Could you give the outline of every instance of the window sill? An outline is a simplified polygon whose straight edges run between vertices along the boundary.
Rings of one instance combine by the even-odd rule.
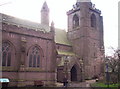
[[[11,66],[7,67],[9,66],[3,66],[1,67],[2,71],[17,71],[17,69]]]

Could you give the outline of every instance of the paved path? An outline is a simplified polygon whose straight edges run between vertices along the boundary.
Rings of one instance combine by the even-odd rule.
[[[69,87],[86,87],[90,88],[90,84],[95,83],[95,80],[88,80],[84,82],[73,82],[69,83]],[[58,88],[59,87],[62,87],[64,85],[61,83],[57,83]]]
[[[72,82],[70,83],[70,87],[90,87],[90,84],[95,83],[95,80],[88,80],[84,82]]]

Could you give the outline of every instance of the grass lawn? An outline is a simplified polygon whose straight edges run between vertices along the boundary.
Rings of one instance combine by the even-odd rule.
[[[107,88],[108,86],[108,85],[104,83],[98,83],[100,82],[96,83],[95,83],[90,86],[93,87],[100,87]],[[109,85],[110,89],[117,89],[118,85],[118,84],[111,84]],[[119,85],[120,85],[120,84],[119,84]]]

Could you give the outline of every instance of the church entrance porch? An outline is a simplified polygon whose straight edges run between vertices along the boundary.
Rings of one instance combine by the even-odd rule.
[[[73,57],[69,57],[72,59],[68,59],[71,61],[69,61],[66,63],[67,62],[63,63],[63,65],[62,66],[58,66],[57,69],[57,82],[63,82],[63,79],[66,75],[68,82],[83,82],[81,81],[85,79],[84,78],[82,68],[83,68],[80,63],[78,59]]]

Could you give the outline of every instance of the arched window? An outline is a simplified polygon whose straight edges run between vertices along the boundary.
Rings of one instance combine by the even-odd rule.
[[[11,56],[12,50],[10,44],[8,42],[4,42],[2,45],[2,66],[11,66]]]
[[[92,14],[91,17],[91,27],[94,27],[95,29],[96,25],[96,18],[95,14]]]
[[[77,27],[78,25],[79,27],[79,17],[75,14],[73,17],[73,28]]]
[[[29,67],[40,67],[40,49],[36,46],[34,47],[33,47],[30,49],[28,57],[29,61]]]

